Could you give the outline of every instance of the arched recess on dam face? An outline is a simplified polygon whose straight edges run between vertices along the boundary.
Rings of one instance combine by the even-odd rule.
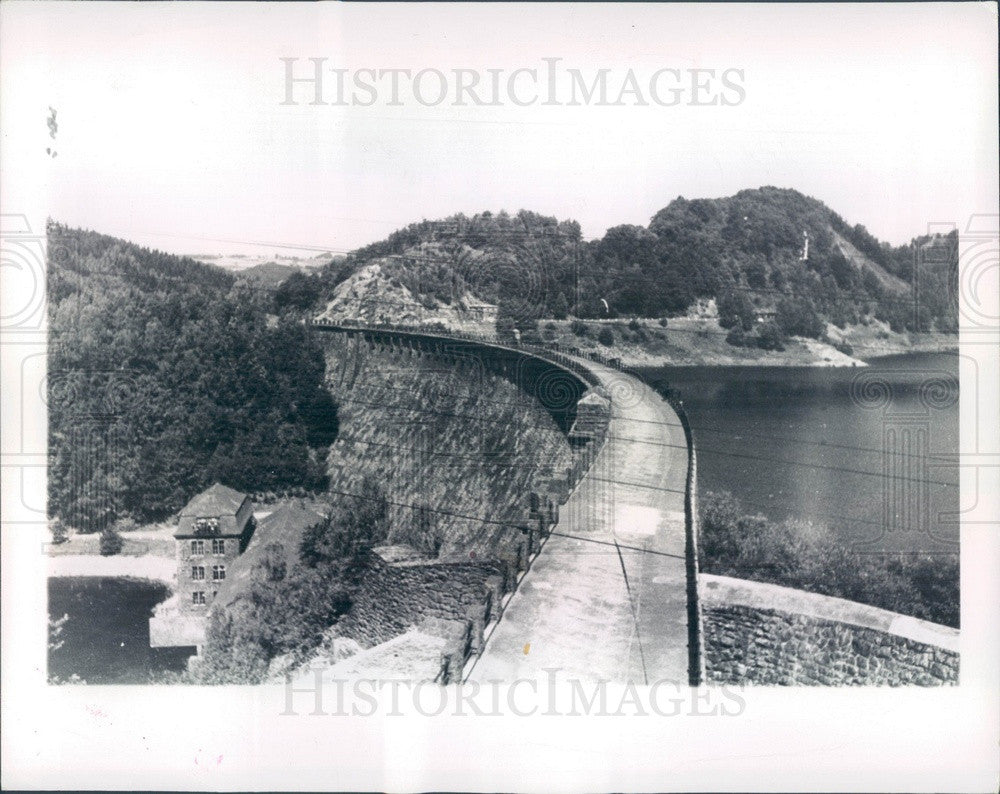
[[[349,340],[358,337],[369,347],[379,347],[409,358],[416,349],[425,360],[432,359],[450,368],[455,368],[473,378],[484,373],[500,376],[516,385],[526,397],[538,401],[552,417],[562,432],[568,436],[576,418],[578,401],[588,392],[588,385],[580,375],[559,364],[533,352],[497,344],[428,333],[354,327],[314,322],[311,327],[320,333],[345,335]]]

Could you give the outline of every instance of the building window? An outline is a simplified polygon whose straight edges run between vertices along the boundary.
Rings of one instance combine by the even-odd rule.
[[[215,533],[219,531],[219,519],[214,517],[203,517],[201,518],[197,518],[194,522],[194,528],[196,533]]]
[[[192,601],[193,605],[205,605],[206,603],[205,593],[202,591],[196,591],[192,593]]]
[[[192,566],[191,571],[191,578],[194,580],[205,580],[205,570],[204,566]]]
[[[225,539],[212,539],[212,555],[225,555]]]
[[[224,580],[226,572],[224,565],[214,565],[212,569],[213,580],[219,581],[220,580]]]
[[[205,553],[205,541],[201,540],[191,540],[191,557],[199,557]]]

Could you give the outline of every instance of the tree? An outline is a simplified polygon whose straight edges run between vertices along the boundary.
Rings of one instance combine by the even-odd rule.
[[[761,324],[758,330],[757,337],[757,344],[761,349],[768,350],[780,351],[784,350],[783,340],[783,336],[779,327],[772,321],[768,320]]]
[[[286,310],[305,311],[313,307],[318,300],[321,287],[319,278],[297,271],[287,277],[278,287],[274,295],[274,304],[276,312],[280,314]]]
[[[719,317],[719,324],[724,328],[731,328],[739,324],[745,332],[752,329],[757,316],[752,303],[744,291],[735,289],[726,289],[720,295],[717,302]]]
[[[68,541],[68,531],[63,521],[56,517],[50,524],[50,532],[52,536],[52,542],[58,545]]]
[[[599,343],[609,347],[613,345],[615,341],[614,334],[610,327],[606,325],[600,329],[597,339]]]
[[[104,556],[112,556],[120,553],[124,546],[124,542],[118,531],[112,526],[108,526],[101,532],[99,542],[100,554]]]
[[[885,557],[857,553],[822,526],[791,520],[778,523],[760,515],[747,515],[731,494],[708,492],[700,500],[699,560],[705,573],[734,576],[773,583],[860,602],[955,627],[959,625],[959,574],[958,555]]]
[[[365,477],[358,497],[347,497],[322,520],[305,531],[300,544],[300,557],[304,565],[313,568],[334,563],[353,565],[359,564],[370,549],[385,540],[388,530],[388,503],[381,488],[370,477]]]
[[[569,305],[566,296],[562,292],[558,292],[552,302],[551,307],[552,316],[556,319],[565,319],[569,312]]]
[[[764,258],[759,254],[753,254],[746,266],[745,273],[748,285],[752,288],[764,290],[767,285],[767,267]]]
[[[776,321],[781,331],[786,335],[796,335],[814,338],[820,338],[825,332],[825,324],[812,303],[808,298],[786,297],[781,299],[777,307]]]
[[[271,302],[261,291],[215,267],[152,251],[92,233],[50,225],[54,248],[73,252],[67,259],[49,263],[49,326],[54,342],[50,355],[49,414],[52,461],[49,471],[49,513],[81,532],[98,532],[125,514],[142,521],[165,519],[215,478],[226,479],[246,491],[281,490],[294,486],[323,487],[323,477],[311,447],[327,445],[336,433],[335,408],[324,387],[324,352],[315,337],[292,317],[275,324],[268,319]],[[111,417],[99,422],[81,421],[80,416]]]

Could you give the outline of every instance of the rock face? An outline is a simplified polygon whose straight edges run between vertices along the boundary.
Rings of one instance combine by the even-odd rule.
[[[707,676],[710,682],[740,684],[781,685],[912,685],[931,686],[958,683],[959,654],[874,630],[797,615],[742,606],[708,608],[704,614],[704,624]]]

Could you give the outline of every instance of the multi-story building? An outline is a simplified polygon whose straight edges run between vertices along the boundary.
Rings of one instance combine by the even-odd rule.
[[[217,483],[192,499],[181,512],[178,527],[174,534],[176,540],[177,578],[177,605],[183,613],[206,614],[223,582],[232,563],[246,548],[254,529],[252,502],[247,495]]]

